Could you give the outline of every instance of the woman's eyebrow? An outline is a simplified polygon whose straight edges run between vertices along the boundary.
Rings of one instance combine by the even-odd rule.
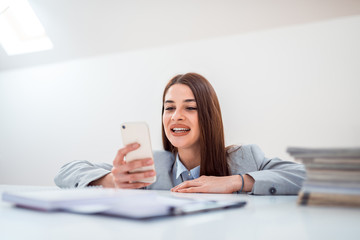
[[[195,99],[186,99],[182,102],[196,102]],[[165,100],[164,104],[165,103],[176,103],[172,100]]]

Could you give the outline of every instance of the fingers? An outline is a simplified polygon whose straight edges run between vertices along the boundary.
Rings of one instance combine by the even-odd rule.
[[[142,159],[136,160],[129,162],[128,162],[122,166],[121,170],[122,172],[126,172],[134,170],[142,167],[149,166],[153,165],[154,163],[152,159],[150,158],[145,158],[147,159]]]
[[[112,169],[113,180],[115,184],[116,187],[121,188],[137,188],[146,186],[151,184],[146,184],[146,185],[138,183],[136,185],[134,182],[140,181],[147,178],[154,177],[156,174],[155,170],[144,171],[140,172],[133,172],[131,173],[130,171],[134,170],[140,167],[149,166],[153,164],[153,160],[151,159],[142,159],[138,160],[135,160],[131,162],[118,166],[114,166]]]
[[[186,188],[177,190],[176,192],[185,193],[206,193],[207,191],[202,187],[189,187],[191,188]]]
[[[114,165],[112,169],[112,172],[114,176],[122,175],[126,175],[133,171],[142,167],[150,166],[154,164],[153,160],[150,158],[145,158],[147,159],[143,159],[135,160],[130,162],[126,162],[123,164],[118,166]]]
[[[176,192],[187,192],[191,191],[192,192],[196,192],[200,190],[201,190],[201,186],[204,184],[197,179],[194,180],[186,181],[182,183],[171,189],[171,191]]]
[[[118,188],[127,189],[133,189],[145,187],[151,184],[152,183],[135,182],[137,183],[125,183],[117,185]]]
[[[115,183],[116,181],[117,185],[122,184],[132,183],[133,182],[140,181],[147,178],[154,177],[156,174],[157,173],[153,170],[141,172],[131,173],[126,173],[128,172],[122,173],[116,173],[117,170],[114,167],[112,171],[114,180]]]
[[[221,177],[213,176],[202,176],[197,179],[191,181],[187,181],[173,188],[172,191],[176,192],[191,193],[189,192],[208,193],[231,193],[235,191],[238,191],[233,186],[234,179],[238,177],[239,176],[225,176]]]
[[[136,143],[134,143],[132,144],[126,145],[125,147],[120,149],[117,154],[113,162],[113,165],[116,166],[121,165],[125,163],[124,159],[127,153],[128,153],[135,150],[140,147],[140,144]]]
[[[141,146],[137,143],[133,143],[135,144],[130,144],[119,150],[113,162],[113,167],[111,172],[113,176],[114,185],[118,188],[139,188],[147,186],[152,183],[148,183],[138,182],[147,178],[154,177],[157,173],[153,170],[138,172],[132,172],[135,170],[143,167],[150,166],[154,164],[153,160],[151,158],[141,159],[136,160],[129,162],[124,161],[125,156],[130,152],[135,150]]]

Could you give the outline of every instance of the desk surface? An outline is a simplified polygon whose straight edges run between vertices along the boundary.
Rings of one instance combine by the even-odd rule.
[[[360,233],[360,208],[322,207],[297,206],[296,201],[297,196],[257,196],[241,194],[236,196],[240,199],[246,200],[247,204],[244,208],[224,210],[170,218],[165,218],[149,221],[139,221],[95,215],[85,215],[57,212],[42,212],[14,207],[10,204],[2,201],[0,203],[0,239],[142,239],[146,240],[153,239],[179,239],[183,240],[198,239],[289,239],[293,240],[300,239],[359,239]],[[50,189],[48,187],[20,186],[0,185],[0,192],[11,190],[21,190]]]

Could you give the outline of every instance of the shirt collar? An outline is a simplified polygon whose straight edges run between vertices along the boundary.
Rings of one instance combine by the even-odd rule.
[[[184,166],[179,157],[179,154],[177,154],[176,157],[176,179],[178,179],[180,175],[184,172],[188,172],[187,168]],[[199,177],[200,175],[200,166],[198,166],[190,170],[191,175],[195,178],[194,179]]]

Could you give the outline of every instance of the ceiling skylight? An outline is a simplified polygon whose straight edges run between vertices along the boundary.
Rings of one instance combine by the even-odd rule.
[[[27,0],[0,0],[0,43],[8,55],[15,55],[33,52],[48,50],[53,48],[53,44],[47,36],[43,27],[30,5]]]

